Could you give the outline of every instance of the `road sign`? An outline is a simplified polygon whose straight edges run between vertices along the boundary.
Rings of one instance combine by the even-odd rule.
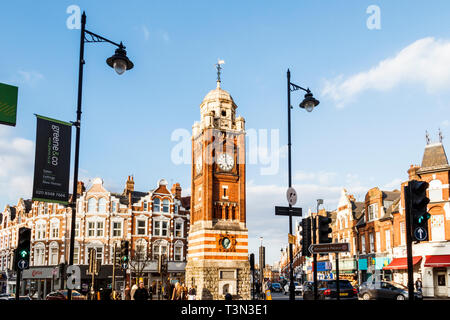
[[[26,260],[22,259],[21,258],[18,262],[18,268],[22,270],[26,269],[27,267],[28,269],[28,262]]]
[[[127,263],[123,263],[121,266],[123,270],[127,269],[128,268],[128,264]]]
[[[295,236],[291,234],[288,234],[288,243],[291,244],[295,244]]]
[[[346,252],[350,251],[350,248],[349,243],[323,243],[321,244],[313,244],[309,247],[309,251],[313,254],[317,254],[335,252]]]
[[[302,216],[302,208],[298,208],[292,207],[293,208],[279,206],[275,206],[275,215],[281,215],[288,216],[290,215],[290,211],[292,216]]]
[[[291,187],[288,189],[286,194],[288,203],[292,206],[296,204],[297,202],[297,194],[295,189]]]
[[[425,240],[427,237],[427,231],[422,227],[417,227],[414,231],[414,236],[416,240],[421,241]]]

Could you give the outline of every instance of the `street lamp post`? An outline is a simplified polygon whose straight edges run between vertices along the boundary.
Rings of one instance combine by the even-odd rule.
[[[115,70],[120,75],[133,68],[133,64],[126,55],[125,47],[122,43],[118,44],[101,36],[89,31],[85,29],[86,23],[86,15],[84,10],[81,19],[80,51],[79,64],[78,92],[77,111],[77,121],[72,124],[76,127],[76,137],[73,184],[73,192],[72,201],[70,205],[72,209],[69,256],[69,265],[73,265],[74,255],[75,226],[77,209],[76,207],[78,180],[79,156],[80,142],[80,138],[82,95],[83,67],[85,62],[84,57],[84,46],[85,42],[107,42],[116,46],[117,48],[114,55],[106,60],[107,64]],[[68,300],[71,300],[72,289],[68,289]]]
[[[292,186],[291,157],[291,91],[302,90],[306,92],[304,99],[300,104],[299,107],[303,108],[310,112],[319,104],[319,101],[314,98],[309,88],[305,89],[295,84],[290,82],[290,71],[288,68],[287,73],[287,96],[288,118],[288,184],[290,189]],[[293,273],[293,248],[292,243],[289,243],[289,265],[290,279],[289,292],[290,300],[295,300],[295,289]],[[292,234],[292,206],[293,205],[289,204],[289,233]]]

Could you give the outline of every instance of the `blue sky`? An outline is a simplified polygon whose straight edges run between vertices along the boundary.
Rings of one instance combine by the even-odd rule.
[[[450,3],[446,1],[367,1],[174,1],[129,1],[125,7],[123,1],[25,1],[4,3],[0,12],[0,33],[2,44],[0,82],[19,86],[18,124],[15,128],[0,126],[0,207],[16,203],[18,197],[31,198],[35,132],[35,113],[67,121],[75,120],[79,45],[79,30],[69,30],[66,25],[68,5],[77,5],[87,13],[87,29],[118,42],[123,41],[136,68],[119,77],[104,62],[115,50],[110,44],[86,44],[80,165],[82,178],[102,177],[110,191],[121,192],[128,174],[135,175],[136,189],[144,191],[154,188],[159,178],[166,178],[170,183],[179,182],[187,192],[190,187],[190,165],[175,165],[171,159],[171,152],[176,143],[170,139],[175,129],[191,130],[192,123],[199,120],[199,106],[204,96],[215,87],[215,64],[218,58],[225,59],[221,87],[230,92],[238,106],[237,112],[246,118],[246,129],[279,130],[280,147],[287,144],[286,85],[286,69],[291,69],[292,82],[310,88],[321,103],[311,114],[299,109],[303,94],[296,92],[292,94],[292,129],[294,185],[299,193],[299,207],[315,207],[315,199],[324,197],[326,209],[334,210],[342,186],[361,200],[368,189],[376,186],[390,190],[398,188],[410,164],[420,164],[425,144],[425,129],[435,141],[439,127],[443,131],[445,147],[449,133],[450,64]],[[287,186],[287,153],[282,149],[277,174],[261,175],[262,163],[247,166],[247,204],[250,251],[256,252],[260,235],[271,244],[267,251],[269,263],[278,259],[280,246],[287,244],[287,219],[273,216],[273,205],[285,205],[285,190]],[[381,30],[368,30],[366,23],[370,15],[365,11],[370,4],[380,6]]]

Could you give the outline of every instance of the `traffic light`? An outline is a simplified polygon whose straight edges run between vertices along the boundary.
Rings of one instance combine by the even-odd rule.
[[[332,230],[329,225],[333,221],[329,218],[324,216],[318,216],[318,233],[319,243],[331,243],[333,239],[329,237],[329,235],[332,231]]]
[[[14,270],[17,270],[17,268],[24,269],[28,269],[30,260],[30,247],[31,233],[31,229],[23,227],[19,229],[18,238],[18,245],[15,251],[15,257]]]
[[[250,266],[250,270],[253,271],[255,270],[255,258],[253,253],[251,253],[249,258]]]
[[[431,217],[427,210],[427,206],[430,201],[426,195],[426,191],[429,185],[427,182],[423,181],[411,180],[408,184],[407,201],[409,202],[410,210],[411,228],[412,234],[412,238],[417,241],[428,241],[428,219]]]
[[[311,217],[306,217],[308,218],[303,218],[301,222],[301,238],[302,256],[310,256],[311,254],[309,250],[309,248],[311,244]]]
[[[128,265],[129,259],[129,241],[125,240],[123,240],[121,241],[120,258],[120,262],[121,266],[124,266],[124,264]]]

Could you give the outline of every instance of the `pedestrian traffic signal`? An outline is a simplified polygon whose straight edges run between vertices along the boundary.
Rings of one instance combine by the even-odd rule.
[[[128,264],[129,258],[129,241],[125,240],[122,240],[121,243],[120,257],[120,261],[121,265]]]
[[[406,193],[407,201],[410,207],[411,230],[413,239],[417,241],[428,241],[428,222],[430,215],[427,210],[427,206],[430,201],[426,195],[426,191],[429,185],[427,182],[423,181],[411,180],[408,184],[408,192]]]
[[[331,243],[333,239],[329,237],[329,234],[333,231],[330,227],[330,223],[332,222],[331,218],[330,218],[323,216],[318,216],[318,231],[319,243]]]
[[[309,248],[311,244],[311,217],[306,217],[308,218],[303,218],[301,222],[301,244],[302,256],[311,256],[311,254],[309,250]]]
[[[30,257],[30,249],[31,233],[31,229],[23,227],[19,229],[18,238],[18,245],[15,251],[15,257],[14,270],[17,270],[17,268],[24,269],[28,269],[29,265]]]

